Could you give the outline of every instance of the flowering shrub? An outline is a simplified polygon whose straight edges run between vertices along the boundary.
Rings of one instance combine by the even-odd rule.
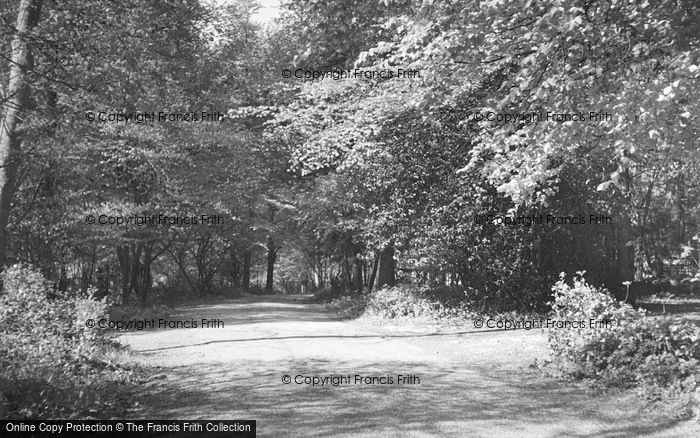
[[[551,304],[554,318],[559,320],[580,321],[609,321],[611,323],[592,328],[548,331],[549,343],[559,361],[559,365],[574,376],[601,380],[608,384],[621,385],[633,385],[640,384],[657,387],[672,387],[685,391],[693,391],[698,386],[698,360],[700,356],[700,328],[681,319],[673,317],[655,318],[646,316],[644,311],[636,310],[626,304],[618,302],[604,291],[593,287],[585,282],[581,272],[571,286],[565,283],[563,277],[553,286],[554,300]]]

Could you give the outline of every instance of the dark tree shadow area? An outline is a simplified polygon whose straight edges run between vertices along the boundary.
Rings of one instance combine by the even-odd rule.
[[[641,302],[640,305],[643,309],[647,310],[651,316],[668,315],[680,316],[696,324],[700,324],[700,298],[691,298],[693,299],[679,300],[673,300],[669,302]]]

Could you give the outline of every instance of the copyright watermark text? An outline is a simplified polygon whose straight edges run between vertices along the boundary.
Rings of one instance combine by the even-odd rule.
[[[224,225],[224,217],[220,215],[206,215],[192,216],[166,215],[162,214],[156,215],[133,215],[129,216],[113,215],[85,215],[85,223],[89,225],[135,226],[162,225]]]
[[[336,81],[346,79],[420,79],[421,75],[420,70],[414,69],[403,69],[403,68],[389,69],[391,68],[374,70],[364,69],[359,68],[343,70],[336,69],[332,70],[307,70],[300,68],[295,69],[282,69],[282,77],[288,79],[293,79],[309,81],[317,81],[327,79],[331,79]]]
[[[613,224],[613,218],[608,215],[593,214],[585,215],[564,215],[542,214],[538,215],[534,214],[528,215],[511,216],[505,215],[481,215],[477,214],[472,217],[474,224],[511,225],[529,227],[535,225],[606,225]]]
[[[219,122],[223,121],[225,117],[224,113],[218,112],[206,112],[208,111],[175,113],[167,112],[127,112],[86,111],[85,116],[86,120],[90,122],[107,123],[134,123],[138,124],[158,122]]]
[[[614,322],[609,319],[570,320],[560,320],[548,318],[546,319],[495,319],[493,318],[483,319],[478,318],[473,320],[474,327],[478,329],[483,328],[509,330],[513,330],[522,329],[526,330],[537,329],[608,329],[614,327]]]
[[[207,329],[212,328],[225,328],[224,321],[218,318],[212,319],[203,318],[199,320],[189,319],[191,320],[172,320],[161,318],[156,318],[132,320],[112,320],[104,318],[99,320],[91,319],[87,319],[84,325],[88,328],[97,328],[114,330],[119,331],[156,329],[203,328]]]
[[[335,374],[319,376],[320,375],[310,375],[298,374],[294,376],[286,375],[282,376],[282,383],[309,386],[334,386],[369,385],[416,385],[421,384],[421,378],[415,374],[388,374],[379,376],[374,374],[374,376],[357,374]]]

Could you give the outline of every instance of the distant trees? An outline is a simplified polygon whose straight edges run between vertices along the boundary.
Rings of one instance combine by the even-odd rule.
[[[234,279],[244,284],[250,281],[251,253],[262,239],[255,230],[258,205],[286,167],[286,158],[224,119],[228,109],[260,102],[267,77],[252,74],[262,61],[260,37],[249,16],[255,11],[250,3],[231,4],[221,10],[204,8],[196,0],[156,5],[149,2],[112,3],[96,9],[90,2],[48,3],[42,11],[42,21],[31,31],[36,21],[21,11],[33,10],[35,2],[23,2],[17,10],[3,5],[2,20],[19,13],[23,26],[3,33],[3,49],[16,39],[15,59],[7,57],[0,71],[2,82],[11,84],[12,93],[3,87],[2,116],[7,121],[3,136],[8,165],[2,168],[12,180],[4,188],[6,207],[0,208],[8,224],[9,241],[1,253],[35,264],[59,287],[86,291],[89,284],[101,283],[104,293],[111,291],[122,300],[148,301],[153,285],[179,281],[204,294],[225,283],[224,274],[239,256],[246,271]],[[178,122],[104,122],[89,118],[112,113],[160,113],[172,114],[214,112],[218,121]],[[215,217],[214,223],[196,225],[136,223],[136,219],[159,217]],[[135,219],[122,226],[99,224],[100,218],[119,217]],[[36,62],[32,70],[18,56],[28,56],[27,45],[31,46]],[[26,144],[21,156],[16,153],[22,137]]]

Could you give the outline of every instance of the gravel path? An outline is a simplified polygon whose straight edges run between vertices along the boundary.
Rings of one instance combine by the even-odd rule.
[[[699,424],[666,422],[650,419],[632,394],[597,394],[579,385],[564,384],[543,378],[529,365],[547,356],[545,336],[541,331],[470,331],[439,333],[420,332],[415,329],[378,327],[358,321],[343,321],[298,297],[288,296],[251,297],[183,308],[169,319],[179,321],[222,320],[223,327],[149,330],[124,334],[120,339],[134,350],[140,363],[158,368],[159,373],[144,386],[138,415],[147,418],[186,419],[257,419],[259,436],[340,437],[427,436],[486,437],[537,437],[700,436]],[[331,385],[333,376],[344,376],[338,386]],[[284,376],[290,376],[292,383],[283,383]]]

